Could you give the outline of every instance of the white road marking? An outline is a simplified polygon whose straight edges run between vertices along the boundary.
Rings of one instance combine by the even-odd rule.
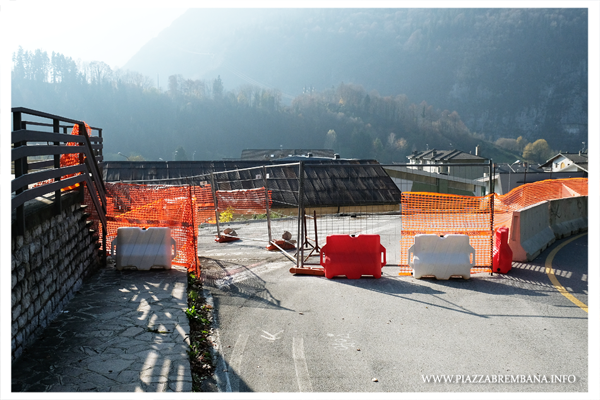
[[[248,335],[244,335],[240,334],[236,343],[234,347],[230,362],[229,364],[231,369],[235,372],[235,376],[232,380],[232,384],[228,383],[226,391],[229,392],[239,392],[239,380],[240,370],[242,359],[243,353],[248,339]]]
[[[274,341],[282,338],[277,336],[284,332],[283,330],[273,335],[263,330],[262,332],[266,334],[268,336],[262,335],[260,336],[268,340]]]
[[[303,338],[293,338],[293,356],[298,383],[300,392],[312,392],[312,387],[309,376],[308,369],[304,353],[303,342]]]

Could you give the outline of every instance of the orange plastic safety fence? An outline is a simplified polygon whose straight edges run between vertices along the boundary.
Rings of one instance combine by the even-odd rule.
[[[400,257],[401,273],[409,271],[408,262],[408,250],[414,243],[414,236],[418,234],[435,234],[439,235],[454,234],[467,234],[470,238],[470,244],[475,248],[475,264],[478,269],[472,269],[472,272],[486,271],[491,264],[491,248],[492,244],[491,225],[491,214],[492,196],[479,197],[420,192],[404,192],[401,197],[402,209],[401,253]]]
[[[197,228],[198,222],[195,192],[195,187],[184,186],[139,185],[119,183],[106,183],[107,213],[107,242],[109,246],[116,237],[118,227],[138,227],[142,228],[157,227],[167,227],[171,228],[171,234],[177,245],[177,255],[172,263],[176,265],[180,265],[197,272],[199,268],[197,253]]]
[[[69,154],[65,154],[61,155],[60,160],[60,167],[64,167],[78,165],[84,162],[85,156],[78,154],[73,153]],[[51,179],[42,181],[31,186],[38,187],[47,184],[53,183],[55,179]],[[74,189],[81,185],[78,183],[61,189],[61,191],[66,191]],[[77,124],[72,128],[71,135],[79,135],[79,125]],[[88,124],[84,122],[86,129],[88,137],[91,136],[91,129]],[[62,178],[63,179],[79,175],[80,173],[64,175]],[[77,146],[80,144],[76,142],[67,142],[66,145],[69,146]]]
[[[453,233],[470,235],[470,243],[476,250],[475,268],[470,269],[472,273],[490,271],[491,261],[491,247],[493,243],[491,212],[491,195],[483,197],[474,197],[432,193],[404,192],[401,199],[402,205],[401,274],[410,272],[408,265],[408,250],[413,243],[415,234],[436,234],[443,235]],[[494,230],[502,226],[509,227],[513,211],[548,200],[588,195],[588,178],[570,178],[566,179],[547,180],[521,185],[505,195],[494,195],[493,222]]]
[[[588,178],[569,178],[565,179],[545,180],[519,186],[504,195],[496,196],[494,206],[494,227],[498,228],[503,226],[510,227],[510,223],[512,218],[512,212],[538,203],[543,201],[571,197],[588,195]]]
[[[84,156],[79,154],[63,154],[60,158],[60,166],[63,167],[78,165],[84,162]],[[79,135],[79,125],[77,124],[72,127],[71,135]],[[76,184],[62,189],[64,191],[71,190],[76,188],[80,186],[80,184]],[[91,136],[91,129],[88,124],[84,122],[86,129],[87,137]],[[66,146],[77,146],[80,144],[76,142],[68,142]],[[65,179],[69,177],[79,175],[77,174],[70,174],[62,178]]]
[[[234,210],[236,213],[243,214],[266,213],[266,195],[264,187],[263,188],[253,189],[231,190],[222,190],[216,191],[217,202],[219,211],[224,211],[230,209]],[[269,208],[272,204],[271,193],[269,190]]]
[[[198,215],[198,224],[205,223],[215,223],[215,213],[213,197],[212,193],[212,189],[210,185],[207,185],[203,187],[196,186],[192,187],[193,193],[196,198],[196,202]]]

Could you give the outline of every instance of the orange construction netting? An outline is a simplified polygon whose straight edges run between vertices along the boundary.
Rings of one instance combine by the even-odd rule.
[[[65,154],[61,155],[60,160],[60,166],[62,167],[78,165],[83,163],[85,155],[80,154],[73,153],[69,154]],[[71,135],[79,135],[79,124],[77,124],[72,127]],[[62,189],[62,191],[66,191],[74,189],[81,185],[79,183]],[[88,137],[92,134],[90,126],[84,122],[86,128],[86,132]],[[80,144],[76,142],[68,142],[66,146],[77,146]],[[79,175],[77,174],[71,174],[63,177],[64,180],[69,177]]]
[[[504,195],[499,195],[495,196],[494,211],[494,227],[497,228],[504,226],[510,228],[512,216],[512,212],[538,203],[542,201],[571,197],[588,195],[588,178],[569,178],[565,179],[546,180],[522,185],[517,187]]]
[[[401,197],[402,209],[402,229],[400,263],[401,274],[410,273],[411,269],[408,265],[408,250],[413,243],[415,234],[467,234],[470,238],[470,244],[475,248],[475,268],[470,269],[472,273],[483,272],[491,272],[492,251],[495,229],[504,226],[510,227],[512,212],[547,200],[588,195],[588,178],[570,178],[564,179],[546,180],[522,185],[503,195],[490,195],[483,197],[478,197],[419,192],[404,192]],[[493,221],[492,218],[492,200],[493,202]]]
[[[199,266],[197,255],[197,213],[195,187],[187,186],[142,185],[118,183],[106,183],[107,215],[107,249],[116,237],[118,227],[138,227],[142,228],[159,227],[170,227],[171,235],[177,244],[177,255],[172,263],[176,265],[184,266],[189,269],[198,272]]]
[[[106,183],[107,216],[107,227],[106,238],[107,248],[110,249],[112,241],[116,239],[118,227],[138,227],[142,228],[159,227],[169,227],[173,238],[177,244],[177,257],[171,262],[199,273],[199,263],[197,255],[197,230],[199,225],[206,222],[215,223],[215,210],[211,186],[183,186],[149,185],[118,183]],[[264,188],[247,190],[216,191],[219,207],[217,212],[232,209],[237,214],[261,213],[265,211],[266,194]],[[84,191],[86,204],[92,204],[88,191]],[[273,202],[269,193],[269,205]],[[101,231],[102,227],[98,223],[97,228]]]
[[[68,154],[62,154],[60,157],[60,168],[64,167],[78,165],[84,163],[85,157],[83,154],[71,153]],[[33,187],[37,187],[55,182],[55,179],[47,179],[49,180],[41,181],[31,186]],[[73,190],[81,185],[78,183],[61,189],[61,191],[66,191]],[[77,124],[72,127],[71,135],[79,135],[79,125]],[[92,132],[88,124],[84,122],[86,129],[88,137],[91,136]],[[64,179],[75,176],[80,175],[80,172],[75,174],[69,174],[62,177],[61,179]],[[79,143],[75,142],[67,142],[66,145],[69,146],[79,146]]]
[[[216,191],[216,196],[219,212],[230,210],[236,214],[245,214],[266,213],[266,193],[264,187],[263,188],[253,189],[229,190],[220,190]],[[269,191],[269,207],[273,206],[272,205],[271,191]]]
[[[401,194],[402,214],[402,222],[400,258],[401,273],[411,272],[408,266],[408,250],[414,243],[414,237],[418,234],[435,234],[439,235],[454,234],[467,234],[471,245],[475,250],[475,258],[476,272],[491,271],[487,266],[491,266],[492,231],[491,218],[492,195],[479,197],[420,192],[405,192]]]

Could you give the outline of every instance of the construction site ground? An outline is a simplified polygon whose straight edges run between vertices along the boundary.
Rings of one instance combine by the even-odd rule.
[[[588,284],[587,233],[559,240],[530,263],[515,263],[507,275],[483,273],[473,274],[470,279],[415,279],[411,276],[400,276],[396,266],[384,267],[381,279],[366,277],[357,280],[290,274],[289,269],[295,265],[279,252],[268,252],[266,221],[230,222],[220,228],[234,228],[241,240],[228,243],[215,243],[216,226],[206,224],[200,229],[199,244],[205,295],[214,308],[215,376],[204,383],[204,390],[224,392],[559,392],[586,392],[588,388],[588,313],[581,305],[587,305]],[[399,250],[396,243],[387,242],[388,255]],[[378,223],[377,230],[385,235],[387,223]],[[282,234],[274,224],[273,235],[276,240]],[[548,273],[548,261],[553,269],[554,282]],[[318,232],[322,243],[327,233]],[[389,226],[397,224],[390,215]],[[563,287],[571,299],[558,290]]]

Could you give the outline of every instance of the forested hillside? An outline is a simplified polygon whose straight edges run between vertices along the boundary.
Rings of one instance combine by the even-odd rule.
[[[482,136],[470,132],[456,112],[439,109],[425,102],[414,103],[405,95],[383,97],[373,92],[369,93],[360,85],[342,84],[330,89],[305,93],[294,98],[289,106],[282,104],[281,92],[244,84],[235,90],[224,90],[225,84],[219,77],[211,81],[185,79],[180,76],[170,76],[168,91],[161,91],[155,88],[151,79],[130,71],[113,71],[103,62],[94,62],[78,67],[72,59],[61,54],[19,51],[14,57],[12,85],[12,104],[73,118],[80,118],[94,126],[104,128],[105,152],[108,159],[122,159],[119,152],[132,159],[175,160],[175,150],[182,147],[188,160],[209,160],[240,157],[243,148],[331,148],[345,157],[374,158],[384,162],[407,162],[406,157],[412,150],[437,147],[443,149],[455,148],[472,152],[479,143],[483,156],[499,161],[512,161],[518,152],[509,153],[497,148]]]
[[[544,137],[553,149],[577,151],[587,139],[587,75],[588,17],[586,9],[551,8],[513,9],[191,9],[138,52],[124,67],[142,73],[166,86],[168,76],[179,74],[186,79],[211,81],[220,76],[227,90],[233,90],[243,84],[251,84],[266,89],[280,89],[283,104],[290,104],[293,99],[307,90],[321,92],[338,87],[341,83],[362,85],[368,94],[374,89],[383,97],[405,94],[415,105],[425,101],[436,109],[456,111],[468,129],[496,140],[521,136],[531,142]]]

